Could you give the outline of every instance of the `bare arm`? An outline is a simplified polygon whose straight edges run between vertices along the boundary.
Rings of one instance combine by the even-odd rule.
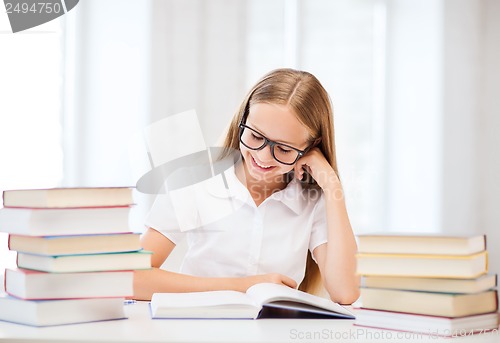
[[[359,287],[360,277],[356,275],[356,262],[355,255],[357,251],[357,247],[348,217],[343,198],[336,198],[340,193],[337,192],[337,196],[325,193],[327,224],[328,222],[328,243],[318,246],[313,253],[320,269],[324,285],[332,300],[342,304],[350,304],[357,300],[359,296]]]
[[[323,283],[332,300],[342,304],[352,304],[359,296],[359,289],[360,277],[356,275],[356,258],[357,246],[346,209],[343,190],[338,176],[319,150],[316,148],[299,160],[295,168],[296,175],[300,178],[304,167],[308,170],[324,192],[328,235],[328,242],[317,247],[313,252],[322,276]]]
[[[281,284],[295,288],[297,286],[295,280],[279,274],[269,274],[235,278],[221,278],[197,277],[168,271],[160,269],[160,267],[175,247],[175,244],[156,230],[149,228],[142,236],[141,243],[143,248],[153,252],[152,259],[152,269],[146,270],[138,270],[134,272],[134,299],[141,300],[150,300],[153,293],[168,292],[189,292],[219,290],[235,290],[244,292],[251,286],[257,283],[265,282],[269,282]]]

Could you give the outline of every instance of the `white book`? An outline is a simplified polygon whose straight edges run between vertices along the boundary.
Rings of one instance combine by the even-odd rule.
[[[48,326],[89,322],[120,319],[126,318],[124,311],[124,298],[102,298],[59,300],[23,300],[4,294],[0,294],[0,320],[9,322],[34,326]]]
[[[357,273],[366,276],[395,276],[418,277],[441,278],[460,278],[467,279],[477,278],[488,272],[488,257],[487,250],[476,254],[460,256],[458,255],[440,255],[398,254],[360,253],[356,254],[357,262]]]
[[[373,233],[371,234],[363,234],[357,235],[358,243],[358,253],[365,253],[404,254],[421,254],[444,255],[469,255],[478,253],[486,250],[486,235],[444,235],[440,233]]]
[[[127,206],[133,203],[132,187],[78,187],[76,188],[62,188],[5,190],[3,193],[3,199],[4,207],[18,207],[41,208],[67,208],[117,206]]]
[[[103,207],[100,208],[47,209],[15,208],[4,208],[0,209],[0,232],[5,232],[18,235],[41,236],[70,235],[87,234],[104,234],[128,232],[132,231],[129,224],[129,219],[130,207]]]
[[[363,286],[367,288],[376,288],[417,291],[444,293],[478,293],[497,287],[497,274],[486,274],[477,278],[469,279],[445,278],[427,278],[423,277],[391,276],[378,276],[380,275],[365,276],[362,278]]]
[[[483,292],[467,294],[443,293],[387,289],[367,288],[363,287],[359,289],[362,307],[372,309],[388,311],[403,312],[426,315],[450,317],[460,317],[488,313],[498,311],[498,299],[497,290],[488,290]]]
[[[216,291],[181,293],[154,293],[151,302],[152,318],[230,318],[253,319],[259,318],[262,310],[272,308],[275,316],[292,317],[299,317],[304,314],[319,315],[334,318],[354,319],[353,314],[340,305],[328,299],[312,295],[286,286],[269,283],[261,283],[250,287],[246,293],[234,291]]]
[[[140,251],[136,252],[113,253],[103,254],[68,255],[54,256],[50,256],[20,253],[17,254],[17,266],[21,268],[47,272],[54,273],[84,272],[105,271],[129,270],[140,269],[147,269],[151,268],[151,252],[147,251]]]
[[[5,276],[5,292],[18,298],[35,300],[48,299],[94,298],[117,297],[129,297],[133,296],[133,271],[96,272],[80,273],[50,273],[21,269],[6,269]]]
[[[89,254],[119,252],[136,251],[141,249],[140,238],[140,233],[119,233],[115,234],[73,235],[49,236],[29,236],[9,234],[8,245],[10,250],[21,252],[44,255],[60,255],[83,254]]]

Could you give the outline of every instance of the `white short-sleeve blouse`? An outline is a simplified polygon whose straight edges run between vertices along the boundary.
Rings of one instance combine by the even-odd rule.
[[[229,192],[212,191],[208,186],[202,197],[198,188],[194,199],[189,200],[190,204],[181,211],[178,210],[179,206],[172,201],[180,201],[168,194],[158,195],[146,219],[146,226],[157,230],[176,244],[186,237],[188,248],[179,272],[191,275],[211,277],[239,277],[270,273],[279,273],[294,279],[299,285],[304,277],[307,251],[312,251],[318,246],[327,242],[327,229],[324,196],[320,190],[304,190],[295,178],[282,190],[271,195],[257,207],[246,187],[237,179],[233,168],[225,172]],[[183,229],[179,222],[185,222],[186,217],[192,213],[217,211],[221,198],[228,198],[231,202],[234,210],[219,219],[192,229]],[[185,209],[194,207],[198,209],[189,211]]]

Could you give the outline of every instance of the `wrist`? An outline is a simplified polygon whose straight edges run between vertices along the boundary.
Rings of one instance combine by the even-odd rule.
[[[312,175],[317,183],[326,194],[326,192],[330,193],[335,192],[338,188],[342,189],[341,184],[339,179],[337,175],[331,167],[329,171],[325,171],[321,173],[318,172],[316,175]]]
[[[332,182],[328,183],[328,185],[323,188],[323,191],[327,200],[341,200],[343,201],[345,197],[343,189],[341,184],[340,181],[335,181],[337,182]]]

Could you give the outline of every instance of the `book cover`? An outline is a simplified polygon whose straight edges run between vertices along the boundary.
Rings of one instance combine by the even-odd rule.
[[[0,320],[20,324],[39,327],[101,321],[127,318],[124,312],[124,298],[106,298],[84,299],[56,300],[23,300],[4,294],[0,294]]]
[[[358,245],[358,252],[363,253],[407,254],[422,254],[445,255],[471,255],[486,250],[486,235],[466,235],[458,236],[445,235],[438,233],[434,234],[426,233],[374,233],[372,234],[363,234],[357,235]]]
[[[6,269],[4,281],[5,285],[5,292],[20,299],[38,300],[45,299],[67,299],[84,298],[129,297],[133,296],[133,271],[114,271],[79,273],[50,273],[21,269]]]
[[[359,253],[356,255],[357,261],[357,273],[361,275],[398,276],[419,277],[450,278],[476,278],[488,272],[488,255],[486,251],[475,254],[463,256],[453,255],[430,255],[408,254],[377,254]]]
[[[49,256],[21,253],[17,253],[17,266],[21,268],[47,272],[54,273],[86,272],[107,271],[114,271],[121,270],[125,271],[137,269],[147,269],[151,268],[151,252],[142,250],[137,252],[114,253],[96,254],[74,255]]]
[[[30,236],[10,234],[8,240],[8,246],[10,250],[27,253],[43,255],[58,255],[89,254],[136,251],[141,249],[140,238],[140,233],[125,232],[125,233],[110,234],[82,235],[43,236]]]
[[[20,208],[0,208],[0,232],[4,232],[12,234],[35,236],[71,235],[86,234],[99,234],[120,233],[133,231],[129,225],[129,216],[131,207],[127,206],[123,207],[84,208],[62,209],[42,209]]]
[[[377,275],[367,276],[363,276],[362,281],[362,286],[369,288],[381,288],[432,292],[449,293],[478,293],[497,287],[497,274],[486,274],[477,278],[469,279],[445,278],[406,277],[402,276],[381,276]]]
[[[400,312],[395,312],[378,310],[374,310],[363,308],[354,308],[353,311],[356,315],[356,319],[353,325],[380,329],[422,333],[436,337],[440,336],[445,337],[462,337],[464,334],[468,336],[472,333],[482,333],[499,328],[499,314],[496,312],[484,314],[453,318],[445,317],[422,315]]]
[[[368,288],[361,288],[361,303],[363,308],[390,311],[449,317],[460,317],[494,312],[498,310],[498,296],[496,290],[489,290],[484,292],[469,294],[439,293],[401,290]]]

